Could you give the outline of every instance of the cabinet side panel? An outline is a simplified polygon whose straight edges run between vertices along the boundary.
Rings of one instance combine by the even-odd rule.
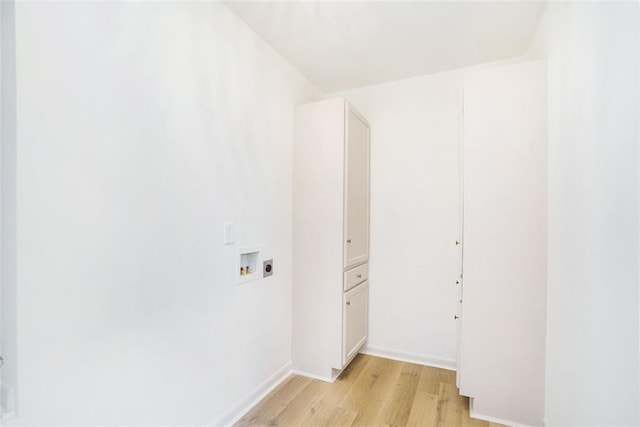
[[[341,367],[342,281],[343,197],[343,174],[344,100],[335,99],[299,106],[296,111],[294,157],[293,222],[293,305],[292,358],[295,370],[329,378],[331,374],[330,367]]]
[[[464,264],[460,377],[461,393],[475,398],[475,403],[485,411],[482,415],[528,425],[541,425],[543,417],[547,246],[547,228],[546,91],[544,62],[531,62],[470,73],[464,80]]]

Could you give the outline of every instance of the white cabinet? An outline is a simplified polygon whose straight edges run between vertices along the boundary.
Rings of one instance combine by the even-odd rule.
[[[299,106],[296,110],[294,155],[293,220],[293,279],[292,358],[295,371],[332,382],[367,340],[368,317],[369,201],[369,123],[343,99],[332,99]]]

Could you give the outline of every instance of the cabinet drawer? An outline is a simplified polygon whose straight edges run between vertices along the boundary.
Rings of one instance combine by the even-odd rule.
[[[343,290],[345,292],[368,279],[368,262],[362,265],[354,268],[345,272],[344,275]]]

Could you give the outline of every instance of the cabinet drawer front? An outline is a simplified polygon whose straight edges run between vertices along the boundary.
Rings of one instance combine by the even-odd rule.
[[[368,262],[362,265],[349,270],[344,273],[343,291],[347,291],[352,288],[368,279]]]

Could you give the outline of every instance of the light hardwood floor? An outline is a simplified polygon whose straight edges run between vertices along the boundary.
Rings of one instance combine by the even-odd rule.
[[[289,378],[239,420],[236,426],[390,426],[492,427],[500,425],[469,418],[468,398],[459,396],[455,383],[455,372],[446,370],[359,354],[337,380],[332,384],[296,375]]]

